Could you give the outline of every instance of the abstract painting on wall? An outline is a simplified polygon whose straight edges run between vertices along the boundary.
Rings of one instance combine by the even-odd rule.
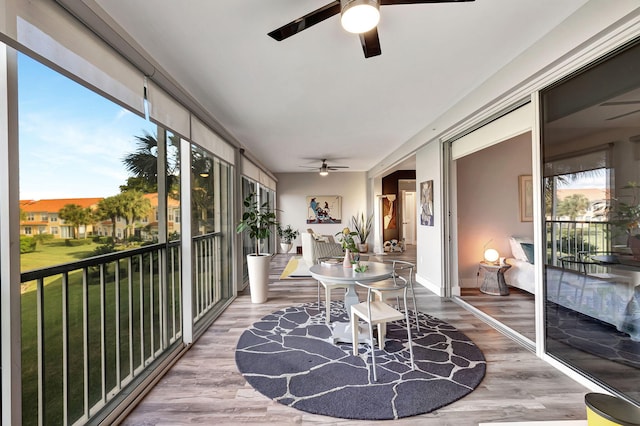
[[[307,223],[310,224],[314,223],[316,224],[333,223],[331,224],[341,223],[341,196],[337,196],[307,196]]]
[[[420,200],[421,206],[420,219],[421,225],[428,226],[434,226],[433,194],[433,180],[429,180],[421,183],[420,190]]]
[[[396,194],[388,194],[383,196],[382,202],[383,204],[383,221],[385,230],[390,229],[396,229],[397,225],[396,210],[395,206],[396,200]]]

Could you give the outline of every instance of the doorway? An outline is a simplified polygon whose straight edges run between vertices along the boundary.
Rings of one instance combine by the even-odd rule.
[[[532,176],[532,132],[524,127],[531,122],[528,104],[451,143],[451,195],[452,261],[451,265],[452,291],[457,301],[484,316],[497,326],[505,330],[528,346],[533,347],[536,337],[535,328],[535,268],[532,262],[522,261],[513,249],[512,240],[523,241],[532,241],[534,232],[533,221],[522,211],[522,192],[521,183]],[[505,133],[514,118],[514,113],[523,117],[521,126]],[[494,255],[495,259],[484,258],[488,250]]]
[[[416,241],[416,191],[401,190],[402,206],[402,237],[407,245],[415,245]]]

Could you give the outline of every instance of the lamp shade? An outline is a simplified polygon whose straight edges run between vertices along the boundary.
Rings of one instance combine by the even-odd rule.
[[[496,262],[499,258],[499,252],[494,249],[490,248],[484,251],[484,258],[487,263],[496,263]]]
[[[380,18],[379,5],[376,0],[342,0],[341,23],[345,30],[352,33],[364,33],[369,31],[375,27],[378,23]]]

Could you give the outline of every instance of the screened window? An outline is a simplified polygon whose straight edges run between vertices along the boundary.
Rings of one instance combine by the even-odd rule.
[[[181,261],[180,244],[167,244],[169,231],[174,240],[180,239],[180,226],[166,222],[167,203],[178,210],[180,180],[178,139],[161,127],[22,54],[18,54],[18,124],[20,171],[21,226],[24,234],[50,234],[51,238],[39,237],[36,249],[21,254],[21,268],[32,275],[21,284],[22,418],[24,424],[43,424],[82,423],[109,403],[117,403],[118,393],[124,391],[166,351],[180,342],[182,322],[181,313]],[[46,220],[65,225],[48,228],[35,219]],[[160,220],[151,220],[158,211]],[[72,349],[63,357],[64,348]],[[47,373],[39,379],[39,370]]]
[[[231,206],[233,167],[216,157],[210,152],[194,144],[191,148],[191,180],[192,184],[191,199],[192,236],[194,263],[194,273],[192,281],[194,315],[194,323],[205,317],[210,313],[218,311],[232,295],[231,260],[231,249],[235,233],[232,225]]]

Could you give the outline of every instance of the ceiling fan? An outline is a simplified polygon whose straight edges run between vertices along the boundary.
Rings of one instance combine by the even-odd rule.
[[[320,167],[301,166],[299,167],[303,167],[311,169],[316,169],[318,170],[320,175],[323,176],[327,176],[329,171],[334,171],[345,168],[350,168],[347,166],[339,166],[333,165],[331,166],[326,163],[327,159],[322,159],[322,163]]]
[[[277,41],[281,41],[333,16],[340,13],[342,26],[348,31],[359,35],[365,58],[376,56],[382,54],[377,29],[377,25],[380,17],[379,10],[380,5],[410,4],[433,3],[468,2],[476,0],[336,0],[267,34]]]

